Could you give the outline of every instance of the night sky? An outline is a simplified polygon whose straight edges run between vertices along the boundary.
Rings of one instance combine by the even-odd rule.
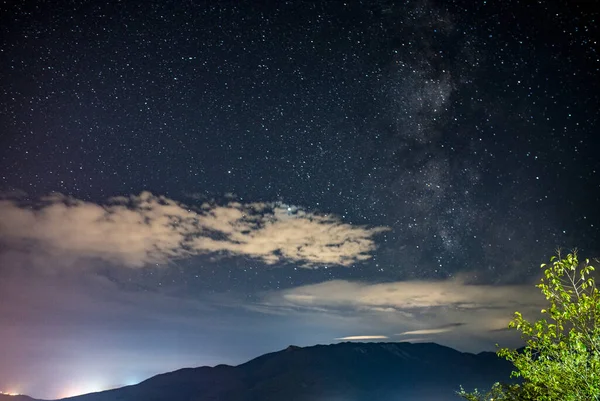
[[[54,398],[136,383],[152,375],[182,367],[235,363],[293,344],[300,346],[357,339],[384,341],[432,341],[467,351],[494,350],[494,344],[518,346],[518,337],[503,330],[516,309],[534,315],[542,302],[534,286],[540,267],[558,248],[577,248],[584,257],[600,257],[600,121],[600,15],[584,2],[534,1],[291,1],[25,1],[0,4],[0,391]]]

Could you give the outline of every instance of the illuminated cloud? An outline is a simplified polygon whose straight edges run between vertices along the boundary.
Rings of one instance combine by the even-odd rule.
[[[451,306],[456,309],[467,310],[476,310],[490,308],[496,308],[500,305],[507,306],[522,304],[539,299],[539,294],[531,290],[530,286],[475,285],[456,279],[443,281],[404,281],[375,284],[371,284],[341,280],[334,280],[312,285],[302,286],[279,292],[275,296],[285,303],[289,303],[299,306],[350,306],[364,310],[385,311],[412,311],[426,308],[445,307]]]
[[[304,320],[314,316],[325,316],[332,321],[335,316],[346,320],[349,326],[357,329],[368,327],[376,330],[385,336],[413,342],[426,339],[461,349],[472,349],[477,340],[482,344],[489,344],[490,333],[494,333],[496,340],[500,337],[512,341],[512,332],[499,331],[507,326],[515,311],[521,311],[527,317],[537,317],[545,299],[536,291],[532,291],[531,285],[473,285],[459,279],[437,281],[404,281],[372,284],[371,283],[336,280],[265,293],[261,305],[262,310],[272,309],[290,314],[302,314]]]
[[[410,335],[414,336],[425,335],[438,334],[445,333],[449,332],[453,330],[457,327],[462,326],[459,322],[458,324],[454,324],[443,327],[434,328],[430,329],[425,329],[406,331],[397,335],[402,336],[406,336]]]
[[[386,229],[382,227],[371,228],[343,223],[337,216],[307,212],[297,207],[278,203],[242,203],[234,201],[221,205],[205,202],[200,208],[192,208],[168,198],[144,192],[139,195],[112,198],[105,204],[92,203],[56,194],[41,199],[39,203],[29,205],[15,198],[0,199],[0,240],[17,248],[42,251],[48,254],[66,254],[81,257],[96,258],[133,267],[154,263],[164,263],[170,260],[201,254],[220,253],[256,258],[268,264],[287,261],[300,263],[306,267],[327,264],[347,266],[369,259],[376,246],[373,237]]]
[[[431,340],[421,337],[417,337],[413,338],[403,338],[398,341],[398,342],[411,343],[430,342]]]
[[[359,336],[350,336],[346,337],[336,338],[336,340],[343,341],[356,341],[365,340],[384,339],[388,339],[389,337],[381,335],[363,335]]]

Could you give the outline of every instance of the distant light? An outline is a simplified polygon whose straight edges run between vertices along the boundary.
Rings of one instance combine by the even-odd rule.
[[[22,394],[15,392],[6,392],[0,391],[0,394],[4,395],[13,396],[17,396],[22,395]]]
[[[64,389],[63,390],[59,398],[65,398],[77,396],[101,391],[107,389],[108,386],[104,385],[100,383],[89,383],[85,385],[69,386]]]
[[[140,380],[134,379],[132,379],[125,382],[126,387],[127,386],[135,385],[140,383]]]

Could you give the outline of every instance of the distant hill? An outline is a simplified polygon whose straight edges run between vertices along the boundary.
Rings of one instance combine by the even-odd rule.
[[[332,345],[320,345],[302,348],[291,346],[284,350],[264,355],[238,366],[221,365],[213,367],[188,368],[158,375],[136,385],[64,399],[71,401],[308,401],[448,401],[461,399],[454,394],[461,384],[467,389],[488,387],[495,381],[508,380],[512,365],[490,352],[477,354],[463,353],[450,348],[431,343],[340,343]],[[32,401],[12,398],[8,401]]]
[[[0,394],[0,401],[42,401],[40,400],[35,400],[32,398],[28,396],[24,395],[17,395],[13,396],[5,394]]]

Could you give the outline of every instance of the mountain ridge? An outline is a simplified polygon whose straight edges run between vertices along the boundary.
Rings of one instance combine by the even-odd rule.
[[[294,401],[371,401],[375,399],[385,401],[451,401],[460,399],[455,393],[461,385],[467,388],[487,388],[496,381],[508,381],[512,366],[509,362],[498,358],[493,352],[486,351],[476,354],[460,351],[434,343],[382,342],[342,342],[336,344],[301,347],[291,345],[284,349],[259,356],[236,366],[224,365],[184,368],[156,375],[134,385],[62,399],[66,401],[271,401],[284,399]]]

